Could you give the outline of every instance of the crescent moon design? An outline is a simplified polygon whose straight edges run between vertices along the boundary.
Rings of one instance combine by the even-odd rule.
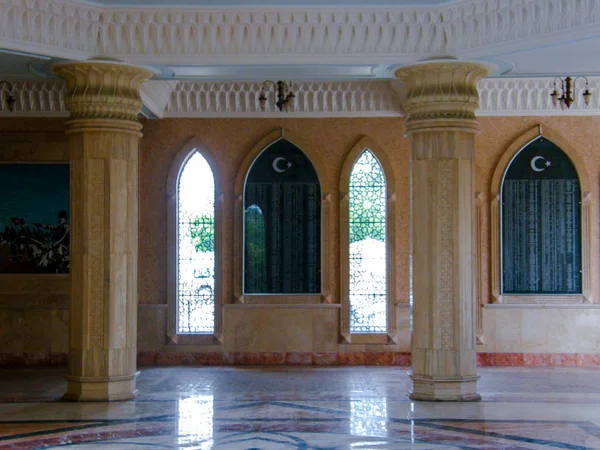
[[[281,161],[287,161],[287,159],[283,157],[278,157],[273,160],[272,167],[276,172],[281,173],[285,172],[287,170],[291,167],[291,163],[289,162],[288,161],[284,169],[280,168],[279,163]]]
[[[532,158],[530,163],[531,169],[537,172],[540,172],[546,169],[546,167],[539,168],[536,164],[537,161],[540,160],[545,160],[545,158],[541,156],[534,156],[536,157]]]

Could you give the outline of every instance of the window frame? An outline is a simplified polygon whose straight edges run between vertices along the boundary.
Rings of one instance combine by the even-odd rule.
[[[233,209],[234,217],[233,286],[233,303],[242,304],[309,304],[334,303],[331,291],[332,281],[331,256],[331,239],[332,233],[330,215],[332,201],[331,190],[331,183],[326,174],[325,167],[319,155],[318,150],[304,143],[301,138],[288,130],[282,128],[270,133],[257,142],[248,153],[244,159],[237,174],[234,187],[234,202]],[[276,142],[282,139],[289,141],[304,153],[311,162],[318,176],[321,192],[321,292],[317,294],[244,294],[243,289],[244,263],[243,259],[244,251],[244,193],[247,176],[255,160],[263,151]]]
[[[339,189],[340,195],[340,299],[341,306],[340,319],[341,344],[398,344],[397,327],[397,320],[396,279],[397,275],[396,258],[395,231],[396,202],[395,181],[392,168],[385,152],[369,137],[365,136],[350,150],[344,162],[341,173]],[[386,261],[387,331],[383,333],[350,333],[350,306],[349,291],[350,287],[349,258],[350,231],[349,216],[349,186],[351,173],[357,160],[365,150],[370,151],[382,167],[386,183]]]
[[[221,173],[212,152],[198,139],[193,137],[184,144],[174,158],[167,178],[167,276],[167,337],[168,343],[182,345],[206,345],[223,343],[223,304],[222,300],[223,284],[223,219],[224,194],[221,188]],[[214,330],[213,334],[178,334],[177,329],[178,283],[179,222],[178,218],[179,208],[179,183],[182,172],[190,158],[196,153],[200,154],[209,165],[213,174],[215,187],[215,208],[214,212],[215,226],[214,246],[215,252],[214,316],[215,320]]]
[[[520,136],[509,146],[500,159],[495,169],[492,179],[490,197],[490,223],[491,245],[490,251],[491,271],[491,303],[513,305],[569,305],[593,303],[591,273],[594,273],[591,259],[592,247],[592,206],[589,176],[581,159],[577,153],[570,144],[545,126],[542,134],[541,127],[535,126]],[[579,178],[581,197],[581,240],[582,294],[503,294],[502,289],[502,217],[501,213],[502,189],[505,174],[517,154],[532,142],[541,137],[549,140],[562,150],[572,162]],[[483,271],[484,262],[480,254],[480,266]]]

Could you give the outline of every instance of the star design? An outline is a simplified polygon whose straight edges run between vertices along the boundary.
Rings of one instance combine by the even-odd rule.
[[[551,161],[547,160],[546,159],[545,165],[546,167],[550,167],[551,165]]]

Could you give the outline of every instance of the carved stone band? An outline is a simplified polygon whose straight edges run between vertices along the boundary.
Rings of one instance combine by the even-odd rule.
[[[121,63],[98,61],[87,61],[83,62],[60,63],[53,66],[53,70],[61,77],[66,80],[69,91],[65,100],[66,107],[69,111],[71,119],[88,118],[118,119],[135,121],[141,108],[140,88],[143,82],[153,77],[154,73],[147,69]]]
[[[405,110],[408,116],[408,124],[416,121],[434,119],[475,119],[475,110],[479,107],[477,87],[477,82],[489,74],[489,68],[481,64],[460,62],[441,62],[420,64],[399,69],[395,72],[395,76],[404,82],[408,90],[408,94],[405,104]]]

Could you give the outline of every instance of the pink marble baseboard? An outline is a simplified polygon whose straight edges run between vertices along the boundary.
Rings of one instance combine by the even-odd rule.
[[[411,365],[411,354],[407,352],[165,352],[140,351],[138,355],[137,362],[138,366],[173,366],[177,365],[188,366],[219,365],[337,365],[352,366],[365,365],[402,366],[406,367]],[[600,368],[600,354],[534,353],[477,353],[477,365],[481,367],[595,367]],[[17,366],[66,366],[68,359],[67,353],[25,353],[18,354],[0,353],[0,367]]]
[[[374,353],[352,352],[253,352],[218,353],[205,354],[185,352],[138,352],[138,366],[172,365],[349,365],[354,366],[359,365],[410,366],[411,360],[410,352],[380,352]]]
[[[600,354],[578,354],[556,353],[477,353],[477,362],[478,366],[500,366],[523,367],[600,367]]]

